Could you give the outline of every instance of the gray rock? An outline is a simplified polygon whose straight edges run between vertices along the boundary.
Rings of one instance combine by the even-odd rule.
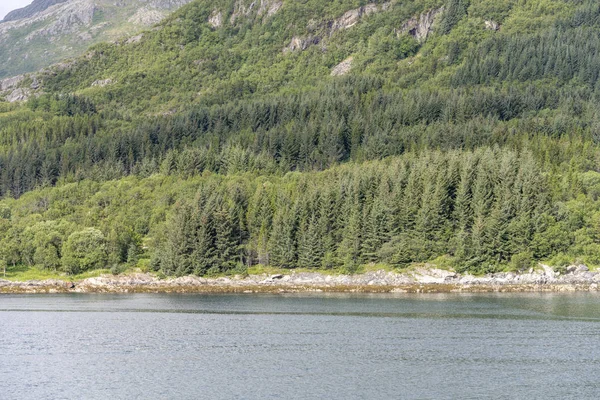
[[[260,6],[256,15],[261,16],[270,17],[275,14],[280,10],[284,3],[280,0],[260,0]]]
[[[341,16],[333,20],[320,23],[313,21],[309,22],[307,29],[313,32],[319,32],[319,35],[316,34],[305,37],[293,37],[289,45],[282,49],[284,53],[292,51],[305,50],[309,47],[320,43],[323,37],[327,37],[332,35],[337,31],[351,28],[357,24],[363,18],[372,14],[386,11],[390,9],[392,3],[388,2],[379,5],[374,3],[371,3],[355,9],[347,11]]]
[[[577,266],[575,270],[575,273],[584,273],[589,271],[589,268],[586,266],[582,264],[581,264]]]
[[[93,87],[104,87],[113,83],[113,80],[109,78],[110,79],[98,80],[94,81],[91,85]]]
[[[222,12],[218,11],[219,10],[214,10],[208,20],[209,25],[214,28],[218,28],[222,26],[223,21],[223,17]]]
[[[487,30],[498,31],[500,28],[500,24],[492,20],[486,20],[485,23],[485,29]]]
[[[5,91],[16,88],[25,78],[25,76],[23,75],[19,75],[17,76],[0,80],[0,91]]]
[[[340,17],[334,20],[331,25],[330,35],[336,31],[342,29],[346,29],[351,27],[357,24],[363,16],[367,16],[371,14],[381,11],[377,4],[371,3],[364,6],[346,12]]]
[[[322,37],[316,36],[311,36],[306,38],[297,37],[293,37],[289,45],[283,50],[285,52],[302,51],[313,45],[320,43]]]
[[[437,16],[442,14],[445,7],[439,7],[441,8],[434,9],[422,14],[418,18],[414,17],[404,23],[400,29],[400,33],[406,33],[412,36],[420,42],[424,42],[433,31]]]
[[[26,89],[20,88],[18,88],[11,92],[9,95],[5,96],[6,100],[9,102],[25,101],[26,100],[30,97],[30,91]]]
[[[138,25],[145,26],[151,26],[156,24],[165,19],[166,13],[153,8],[143,7],[136,11],[136,13],[129,18],[128,22]]]
[[[350,72],[350,71],[352,67],[353,57],[349,57],[333,68],[331,72],[331,76],[340,76],[345,75]]]
[[[137,34],[139,35],[133,36],[131,37],[126,40],[126,44],[132,44],[140,42],[141,40],[144,36],[143,34]]]

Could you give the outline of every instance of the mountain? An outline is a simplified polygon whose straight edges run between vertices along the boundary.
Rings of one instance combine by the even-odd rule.
[[[196,0],[174,12],[155,26],[130,37],[94,45],[82,55],[36,72],[0,81],[0,135],[1,253],[8,264],[74,273],[103,266],[152,269],[168,275],[240,273],[257,264],[286,268],[338,269],[352,273],[367,264],[380,264],[399,269],[422,262],[473,273],[529,269],[542,261],[562,271],[573,262],[600,266],[600,38],[600,5],[593,1],[437,0],[389,1]]]
[[[65,2],[68,0],[35,0],[27,6],[20,9],[14,10],[8,13],[1,22],[5,22],[28,18],[34,17],[38,13],[39,13],[56,4]]]
[[[117,1],[101,0],[35,0],[32,4],[21,9],[10,12],[0,24],[0,78],[35,71],[66,58],[79,55],[91,44],[116,39],[133,34],[160,21],[171,12],[192,0],[121,0]]]

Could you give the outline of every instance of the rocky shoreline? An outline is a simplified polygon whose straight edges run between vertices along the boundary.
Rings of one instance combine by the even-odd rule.
[[[377,271],[354,275],[329,275],[320,273],[298,272],[293,271],[285,275],[258,275],[212,278],[206,278],[191,276],[163,279],[150,274],[139,273],[119,276],[105,275],[74,282],[58,280],[15,282],[0,279],[0,293],[196,293],[279,293],[324,292],[389,293],[438,293],[461,292],[538,292],[561,291],[598,291],[600,283],[600,272],[591,272],[585,265],[569,266],[564,274],[553,271],[550,267],[543,265],[537,270],[531,270],[525,273],[499,273],[477,276],[433,268],[419,268],[404,273]]]

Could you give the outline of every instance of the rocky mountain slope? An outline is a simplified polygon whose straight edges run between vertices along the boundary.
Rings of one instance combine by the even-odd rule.
[[[64,59],[78,55],[93,43],[113,40],[136,33],[159,22],[172,11],[192,0],[36,0],[29,6],[9,13],[0,24],[0,77],[7,77],[37,70]]]
[[[22,8],[14,10],[8,13],[1,22],[5,22],[28,18],[35,16],[35,14],[39,13],[56,4],[65,2],[68,0],[34,0],[32,3]]]

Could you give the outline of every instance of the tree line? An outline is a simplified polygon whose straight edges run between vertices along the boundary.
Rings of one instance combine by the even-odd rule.
[[[514,143],[531,140],[532,135],[556,138],[576,134],[584,140],[596,140],[598,126],[594,92],[530,86],[504,90],[489,89],[413,90],[387,93],[376,78],[350,78],[328,85],[318,92],[194,108],[178,115],[127,120],[117,113],[99,112],[87,98],[79,96],[49,96],[29,101],[29,109],[3,118],[0,128],[0,195],[19,196],[35,187],[82,179],[107,180],[134,174],[147,175],[161,171],[169,173],[200,174],[205,170],[226,174],[244,171],[277,172],[323,170],[341,162],[373,160],[428,148],[451,149],[473,149],[479,146]],[[554,110],[539,117],[541,110]]]

